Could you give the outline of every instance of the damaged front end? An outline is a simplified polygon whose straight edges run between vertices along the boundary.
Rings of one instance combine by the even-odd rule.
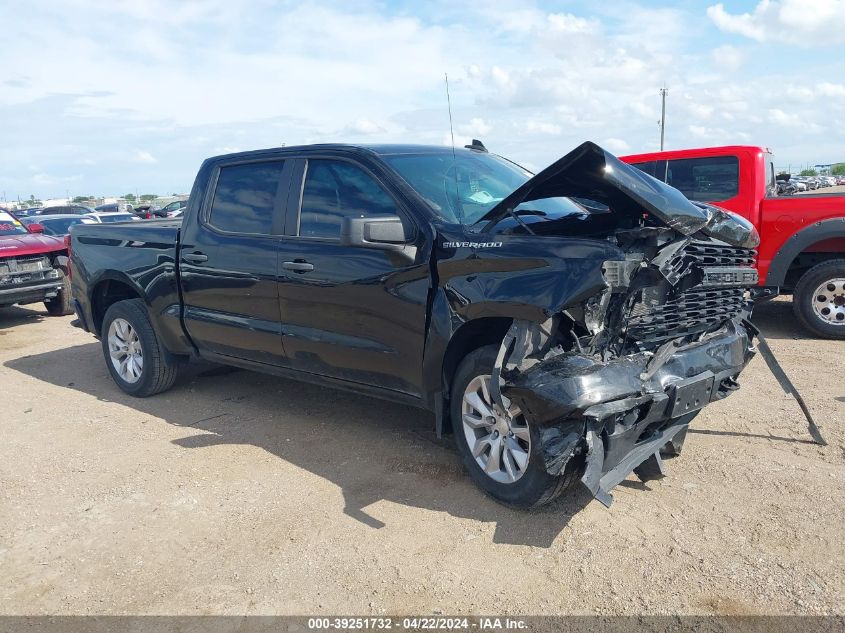
[[[516,318],[501,346],[492,378],[494,396],[505,409],[511,400],[539,427],[545,470],[554,477],[573,467],[583,469],[582,483],[605,505],[611,504],[610,490],[633,472],[645,480],[662,474],[662,456],[679,453],[690,422],[707,403],[724,398],[738,388],[737,377],[755,353],[751,341],[756,332],[748,322],[752,305],[749,289],[758,282],[754,264],[758,239],[753,226],[720,209],[679,200],[662,183],[654,184],[593,145],[575,159],[582,162],[580,173],[599,173],[603,189],[580,179],[572,187],[571,168],[528,188],[510,202],[511,206],[548,195],[584,196],[589,189],[592,199],[639,214],[640,220],[615,229],[607,238],[625,257],[603,262],[604,289],[588,298],[562,307],[543,323]],[[672,202],[655,206],[661,197]]]
[[[752,306],[743,283],[746,269],[753,272],[753,250],[711,241],[681,239],[682,249],[671,239],[650,254],[641,241],[653,242],[657,236],[646,230],[646,238],[629,243],[625,262],[606,262],[607,289],[601,295],[564,310],[542,324],[516,320],[502,345],[495,373],[502,397],[514,400],[541,430],[545,466],[550,475],[561,474],[571,459],[582,457],[586,467],[582,481],[601,502],[610,504],[609,491],[634,470],[644,478],[661,473],[661,454],[679,452],[690,420],[708,403],[725,397],[738,388],[737,377],[753,355],[751,330],[745,325]],[[618,238],[630,241],[630,233]]]

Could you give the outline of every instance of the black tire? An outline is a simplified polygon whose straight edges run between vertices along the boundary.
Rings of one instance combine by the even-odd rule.
[[[796,285],[793,294],[793,310],[797,319],[807,330],[822,338],[845,340],[845,317],[840,325],[826,320],[814,311],[813,305],[816,300],[815,291],[826,281],[836,279],[845,279],[845,259],[836,259],[821,263],[813,267],[803,274]]]
[[[457,370],[451,386],[450,412],[455,440],[466,468],[475,484],[494,499],[509,506],[521,509],[527,509],[541,506],[550,502],[579,481],[581,475],[580,462],[572,460],[563,474],[556,476],[549,475],[544,466],[539,429],[527,419],[531,440],[528,464],[523,474],[514,483],[501,483],[493,479],[484,472],[473,456],[463,429],[462,414],[463,394],[472,380],[479,376],[490,375],[499,347],[491,345],[477,349],[464,358]]]
[[[145,397],[165,391],[172,387],[177,378],[179,366],[178,361],[162,347],[151,325],[145,303],[140,299],[118,301],[109,307],[104,317],[101,332],[101,343],[106,365],[116,384],[127,394],[138,397]],[[128,322],[137,334],[143,357],[143,366],[140,376],[136,382],[129,382],[121,377],[114,366],[110,354],[108,338],[109,329],[113,321],[119,317]]]
[[[62,268],[57,268],[62,282],[62,287],[59,291],[56,297],[46,300],[44,304],[50,316],[63,316],[73,314],[71,286],[70,280],[66,273]]]

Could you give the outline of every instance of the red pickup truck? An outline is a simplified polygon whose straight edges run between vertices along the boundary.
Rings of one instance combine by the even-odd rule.
[[[6,210],[0,208],[0,308],[18,304],[44,303],[49,314],[56,316],[72,314],[70,284],[68,276],[68,248],[61,239],[39,234],[43,230],[37,223],[26,227]]]
[[[817,336],[845,340],[845,194],[807,194],[785,197],[778,197],[772,155],[768,149],[755,146],[726,146],[650,153],[625,156],[620,159],[682,191],[690,200],[712,203],[743,216],[753,223],[761,237],[757,263],[760,287],[767,290],[779,288],[782,293],[793,295],[793,309],[798,320]]]

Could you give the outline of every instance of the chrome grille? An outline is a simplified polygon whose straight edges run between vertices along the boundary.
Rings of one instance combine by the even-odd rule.
[[[716,328],[725,321],[737,317],[744,307],[746,287],[721,287],[699,284],[677,294],[670,288],[645,288],[629,314],[627,338],[634,341],[640,349],[651,349],[667,340]],[[690,243],[678,254],[689,274],[696,274],[697,270],[724,267],[728,269],[739,267],[753,267],[757,251],[716,243],[695,241]]]
[[[683,249],[684,256],[691,258],[692,262],[700,266],[753,266],[756,258],[756,250],[705,242],[692,242]]]

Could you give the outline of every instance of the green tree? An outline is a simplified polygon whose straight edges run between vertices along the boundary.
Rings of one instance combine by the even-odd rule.
[[[124,199],[130,202],[134,202],[136,198],[134,194],[130,193],[123,195]]]
[[[805,169],[800,172],[800,176],[817,176],[817,173],[815,169]]]
[[[842,176],[845,175],[845,163],[839,163],[834,165],[833,164],[831,171],[832,175]]]
[[[141,201],[150,201],[155,200],[158,196],[155,194],[143,194],[139,197]]]
[[[77,196],[73,198],[72,202],[75,203],[80,203],[89,201],[93,199],[93,197],[91,196]]]

